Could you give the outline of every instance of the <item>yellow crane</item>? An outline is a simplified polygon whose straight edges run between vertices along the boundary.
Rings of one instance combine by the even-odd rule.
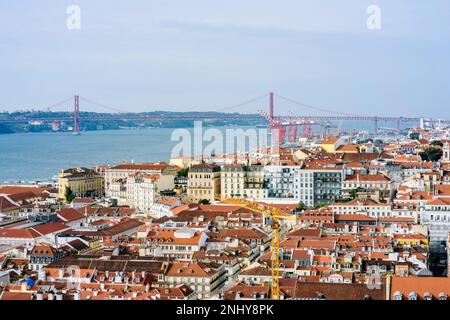
[[[282,227],[280,220],[296,221],[298,217],[291,215],[284,215],[280,213],[280,210],[274,207],[261,203],[250,201],[246,199],[228,198],[222,198],[221,201],[226,203],[240,205],[271,219],[271,244],[270,248],[271,256],[271,285],[272,299],[278,300],[280,296],[279,275],[279,250],[281,229]]]

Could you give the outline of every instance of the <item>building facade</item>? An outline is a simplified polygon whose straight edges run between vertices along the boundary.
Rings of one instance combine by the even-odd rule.
[[[99,197],[103,196],[104,192],[104,180],[102,176],[95,171],[87,168],[80,167],[78,168],[73,168],[62,170],[59,174],[58,180],[59,182],[59,193],[58,195],[61,200],[65,198],[66,189],[69,188],[75,196],[80,197]]]
[[[198,164],[191,167],[188,174],[188,180],[187,195],[189,200],[193,202],[198,202],[202,200],[207,200],[211,202],[215,200],[215,196],[220,193],[221,189],[221,170],[220,166],[209,164]]]
[[[299,202],[303,202],[306,206],[311,207],[332,203],[337,198],[340,196],[343,174],[341,169],[305,169],[303,170],[297,170],[294,174],[294,191],[295,197]]]
[[[260,199],[264,198],[265,193],[264,172],[264,168],[259,165],[248,166],[242,165],[225,165],[221,173],[221,194],[223,198],[239,198]]]

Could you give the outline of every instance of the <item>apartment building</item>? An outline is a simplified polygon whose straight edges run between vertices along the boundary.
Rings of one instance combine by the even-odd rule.
[[[205,243],[208,237],[204,232],[200,232],[190,228],[184,227],[178,229],[164,229],[150,232],[145,243],[141,245],[139,252],[141,256],[152,256],[157,255],[169,258],[175,258],[179,260],[191,260],[194,253],[200,251],[201,248],[205,246]]]
[[[432,200],[428,201],[423,211],[421,211],[421,216],[420,218],[421,224],[428,226],[429,229],[430,245],[438,249],[441,245],[444,246],[448,238],[449,233],[450,229],[450,197],[436,197]]]
[[[110,198],[117,200],[117,204],[122,205],[127,205],[129,194],[127,197],[127,181],[129,176],[137,174],[142,176],[147,175],[159,175],[162,177],[170,176],[170,179],[174,180],[178,168],[170,165],[164,162],[157,162],[155,163],[150,163],[136,164],[134,163],[122,164],[106,169],[104,174],[105,188],[105,195]]]
[[[264,170],[264,174],[266,183],[267,190],[265,194],[266,198],[273,198],[294,199],[294,173],[301,168],[298,166],[290,166],[273,165],[269,166],[265,166]]]
[[[65,192],[68,187],[76,197],[101,197],[104,193],[104,181],[103,177],[94,170],[82,167],[77,168],[73,168],[62,170],[59,174],[58,179],[59,185],[58,196],[61,200],[65,198]]]
[[[389,201],[391,197],[393,189],[393,184],[391,180],[388,176],[381,174],[361,174],[357,173],[352,175],[348,175],[343,179],[342,184],[343,195],[345,196],[350,194],[351,190],[358,189],[368,192],[372,192],[376,193],[376,199],[383,201]]]
[[[239,198],[260,199],[264,198],[265,193],[264,184],[264,167],[260,165],[247,166],[243,165],[238,164],[234,165],[225,165],[221,173],[221,194],[223,198]]]
[[[186,284],[196,292],[198,299],[204,299],[213,296],[224,284],[227,279],[227,272],[224,264],[210,263],[180,262],[175,262],[170,264],[166,274],[165,275],[165,283],[171,287],[174,287],[181,284]]]
[[[340,196],[343,174],[341,169],[335,168],[326,168],[322,169],[305,169],[294,171],[294,181],[293,185],[295,198],[299,201],[303,202],[306,206],[311,207],[332,203],[337,198]]]
[[[170,175],[165,175],[153,174],[149,175],[137,174],[131,174],[126,181],[126,204],[146,214],[151,214],[154,203],[159,197],[159,192],[165,190],[172,190],[174,187],[174,176]]]
[[[198,202],[202,200],[207,200],[211,202],[215,200],[215,195],[219,194],[221,190],[221,170],[220,166],[211,164],[198,164],[191,167],[188,174],[188,179],[187,196],[191,202]]]

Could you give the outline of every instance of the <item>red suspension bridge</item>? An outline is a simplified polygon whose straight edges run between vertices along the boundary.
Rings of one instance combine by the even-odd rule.
[[[217,108],[212,112],[205,113],[165,114],[150,114],[129,112],[98,103],[90,99],[76,95],[48,107],[44,110],[48,112],[57,107],[73,101],[73,111],[71,115],[63,116],[58,115],[52,116],[39,117],[39,113],[31,115],[0,117],[0,123],[9,123],[34,121],[47,122],[59,121],[68,123],[73,122],[73,131],[77,134],[80,130],[80,122],[87,121],[106,121],[111,120],[134,121],[146,121],[197,120],[248,120],[267,121],[271,130],[278,132],[279,142],[294,141],[300,137],[313,137],[312,126],[326,126],[329,121],[371,121],[374,126],[374,133],[378,132],[380,122],[394,122],[397,126],[396,130],[400,130],[401,123],[414,123],[423,127],[424,123],[450,123],[450,121],[431,119],[426,119],[422,117],[406,117],[348,114],[333,110],[312,106],[271,92],[266,94],[235,105],[224,108]],[[276,115],[274,103],[275,97],[283,101],[301,108],[311,110],[316,114],[325,112],[325,115],[295,115],[292,111],[290,116],[282,115]],[[255,114],[226,113],[230,111],[268,98],[268,111],[260,110]],[[103,113],[83,115],[80,111],[80,100],[108,110],[110,113]]]

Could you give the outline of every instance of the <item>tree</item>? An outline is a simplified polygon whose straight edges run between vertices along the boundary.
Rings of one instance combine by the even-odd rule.
[[[305,206],[304,202],[300,201],[296,209],[296,211],[300,211],[298,212],[305,210],[306,208],[306,204]]]
[[[71,188],[66,186],[65,189],[65,193],[64,195],[67,202],[70,203],[76,198],[76,195],[72,192]]]
[[[420,133],[416,132],[412,133],[409,135],[410,139],[417,140],[420,138]]]
[[[443,144],[441,141],[437,140],[434,141],[429,144],[433,146],[441,146],[442,148]]]
[[[363,190],[359,187],[357,188],[356,188],[352,190],[351,191],[350,195],[351,199],[355,199],[357,197],[357,193]]]
[[[421,152],[419,154],[423,161],[430,161],[434,162],[439,160],[442,156],[443,152],[441,149],[433,148],[428,148]]]
[[[177,176],[180,177],[186,177],[188,176],[188,172],[190,170],[187,168],[183,168],[177,171]]]
[[[210,203],[211,202],[207,199],[202,199],[197,202],[200,204],[205,205],[209,205]]]

